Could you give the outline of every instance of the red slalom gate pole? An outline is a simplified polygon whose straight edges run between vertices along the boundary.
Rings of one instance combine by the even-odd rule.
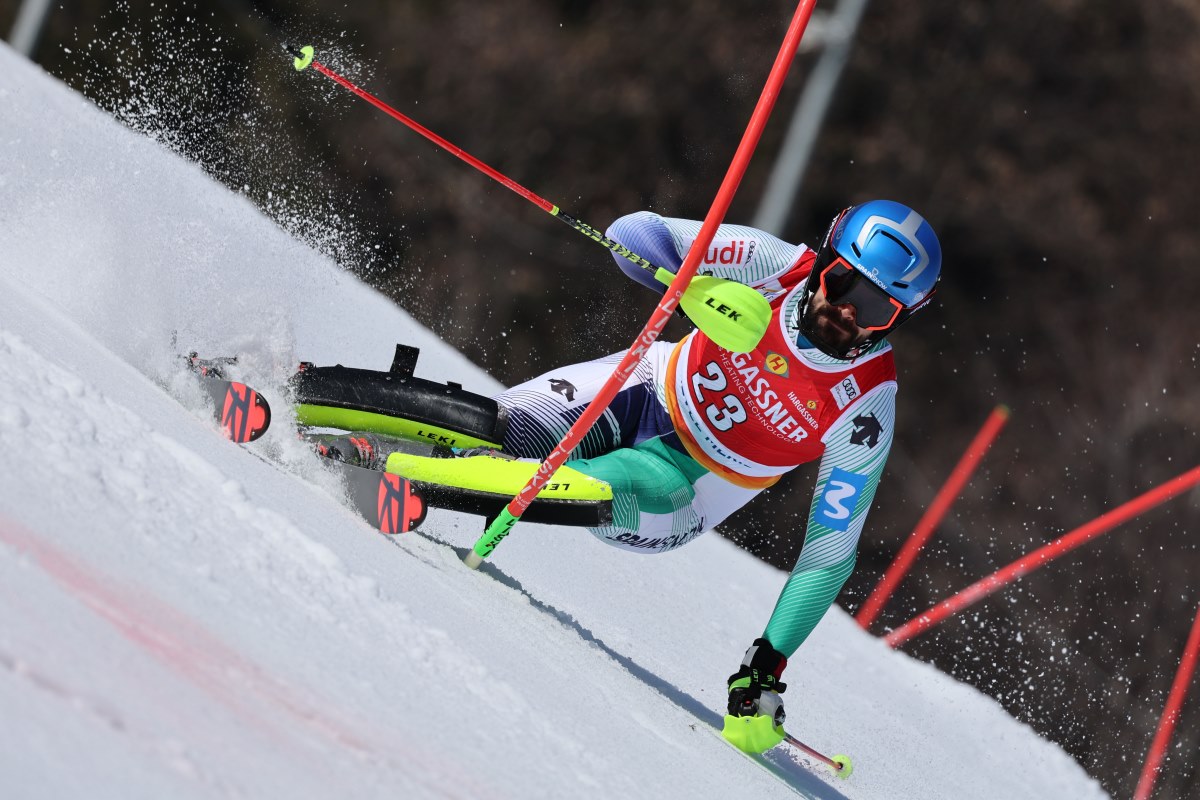
[[[1198,609],[1188,640],[1154,739],[1142,771],[1133,800],[1149,800],[1163,761],[1200,655],[1200,609]]]
[[[984,598],[1011,582],[1018,579],[1096,537],[1162,503],[1200,484],[1200,465],[1158,487],[1126,503],[1029,554],[963,590],[883,637],[884,642],[893,648],[898,646],[948,617]]]
[[[726,212],[764,129],[815,5],[815,0],[801,0],[790,24],[783,43],[730,166],[698,234],[681,266],[652,315],[615,370],[586,410],[552,451],[533,476],[495,520],[490,524],[463,561],[470,567],[477,569],[509,533],[541,489],[566,460],[573,449],[608,406],[672,316]]]
[[[865,630],[869,628],[916,559],[924,545],[933,534],[1011,414],[1007,406],[999,405],[992,412],[966,450],[958,463],[921,518],[907,541],[856,616],[856,621]]]

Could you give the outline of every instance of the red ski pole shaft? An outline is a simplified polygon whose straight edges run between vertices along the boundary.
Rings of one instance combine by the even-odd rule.
[[[650,318],[617,367],[584,412],[543,462],[534,475],[485,531],[465,560],[468,566],[476,569],[508,534],[532,501],[565,461],[575,446],[603,413],[667,323],[681,299],[728,208],[764,129],[815,5],[815,0],[801,0],[790,24],[783,43],[731,164],[697,236],[674,279]]]
[[[310,47],[302,51],[286,45],[287,51],[298,59],[298,69],[300,63],[311,67],[386,114],[455,156],[586,236],[650,272],[656,272],[658,268],[646,259],[606,236],[594,227],[565,213],[557,206],[388,104],[319,61],[307,61],[311,56]]]
[[[839,778],[847,778],[853,770],[853,766],[849,756],[843,755],[827,756],[805,744],[790,733],[785,733],[785,741],[790,745],[800,750],[815,759],[825,764],[834,770]]]
[[[839,765],[831,758],[810,747],[789,733],[785,735],[785,740],[791,745],[804,752],[815,759],[822,762],[835,769],[840,769]]]
[[[311,66],[359,97],[477,169],[551,214],[557,214],[559,210],[556,206],[455,145],[350,81],[318,61],[312,60]],[[301,56],[298,52],[293,51],[293,55]]]
[[[719,346],[737,352],[751,351],[762,338],[771,317],[770,305],[764,296],[752,287],[726,279],[708,277],[688,284],[680,302],[686,315]],[[595,228],[565,213],[556,206],[430,130],[313,58],[313,49],[310,45],[299,49],[284,45],[286,50],[296,56],[294,64],[298,71],[311,67],[357,96],[531,202],[580,233],[654,276],[656,281],[669,285],[674,275],[668,270],[660,268]]]

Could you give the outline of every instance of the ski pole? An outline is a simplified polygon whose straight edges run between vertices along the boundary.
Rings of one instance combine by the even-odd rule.
[[[785,733],[785,741],[789,744],[828,766],[834,770],[838,778],[847,779],[853,771],[853,765],[849,757],[845,755],[826,756],[805,744],[790,733]]]
[[[712,276],[699,276],[689,283],[680,302],[683,310],[698,328],[720,346],[733,352],[748,352],[754,349],[764,334],[771,315],[770,303],[754,288]],[[579,232],[648,272],[664,285],[671,285],[674,275],[608,237],[595,228],[565,213],[558,207],[404,114],[315,59],[313,46],[297,48],[285,44],[284,49],[295,57],[294,66],[299,71],[311,67],[367,102],[449,152]]]
[[[466,565],[476,570],[511,531],[523,513],[607,407],[634,371],[673,313],[727,211],[761,135],[815,5],[815,0],[800,0],[783,42],[738,148],[699,232],[681,266],[654,312],[614,371],[588,406],[522,489],[491,523],[464,559]]]

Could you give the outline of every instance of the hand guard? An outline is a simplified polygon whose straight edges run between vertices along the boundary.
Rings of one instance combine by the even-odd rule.
[[[756,640],[747,651],[739,671],[729,677],[728,711],[724,721],[723,735],[732,744],[747,753],[761,753],[779,744],[785,737],[783,726],[785,714],[780,694],[787,688],[779,679],[787,663],[787,658],[774,649],[766,639],[761,638]]]

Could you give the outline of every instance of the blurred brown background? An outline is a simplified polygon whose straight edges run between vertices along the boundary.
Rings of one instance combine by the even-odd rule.
[[[870,2],[783,237],[815,244],[840,207],[879,196],[919,208],[940,234],[946,259],[939,304],[893,337],[902,381],[896,446],[863,539],[858,567],[839,603],[856,611],[994,405],[1008,404],[1012,418],[878,625],[894,627],[980,577],[1200,463],[1200,367],[1196,120],[1200,105],[1200,6],[1196,0],[1041,0],[1019,4]],[[375,285],[502,381],[515,383],[547,369],[626,348],[654,305],[652,295],[620,277],[607,252],[314,73],[296,74],[280,42],[313,43],[324,61],[448,139],[596,228],[636,208],[702,219],[723,177],[795,7],[790,2],[589,0],[213,2],[63,0],[53,6],[33,56],[46,69],[131,124],[161,138]],[[1070,753],[1115,796],[1131,795],[1200,598],[1200,492],[1191,490],[907,644],[905,650],[977,686]],[[724,526],[723,533],[783,569],[795,561],[816,469],[804,468]],[[727,220],[750,223],[816,52],[801,53]],[[1156,797],[1200,794],[1200,688],[1193,684]],[[19,2],[0,0],[0,33],[11,29]],[[688,330],[675,321],[667,339]]]

